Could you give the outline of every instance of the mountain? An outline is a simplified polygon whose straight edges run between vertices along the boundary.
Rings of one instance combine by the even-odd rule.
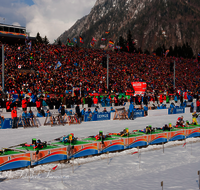
[[[80,45],[88,48],[93,36],[98,40],[94,47],[99,48],[100,44],[106,44],[106,42],[101,42],[101,38],[111,39],[113,41],[117,44],[121,35],[125,39],[127,39],[127,31],[130,30],[137,47],[141,47],[144,52],[145,48],[151,52],[164,44],[166,48],[173,47],[176,45],[182,45],[187,42],[192,48],[195,55],[200,49],[200,0],[97,0],[90,13],[79,20],[68,30],[58,37],[65,45],[67,42],[67,38],[73,39],[74,37],[78,38],[80,34],[84,41],[84,45]],[[110,31],[110,34],[105,34],[105,31]]]

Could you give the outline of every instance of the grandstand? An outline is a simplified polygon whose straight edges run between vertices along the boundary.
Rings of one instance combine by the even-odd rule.
[[[0,23],[0,40],[2,43],[11,44],[23,44],[25,43],[26,35],[27,35],[26,28],[22,26],[17,26],[4,24]],[[35,37],[29,37],[30,40],[35,41]]]

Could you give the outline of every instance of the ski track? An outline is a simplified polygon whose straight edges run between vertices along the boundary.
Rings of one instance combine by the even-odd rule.
[[[186,140],[186,147],[182,147],[185,141],[179,141],[169,142],[164,145],[165,148],[163,153],[162,145],[152,145],[145,148],[139,149],[139,153],[140,157],[138,159],[138,153],[131,155],[138,150],[136,148],[114,153],[104,154],[97,156],[85,158],[79,158],[74,160],[74,174],[71,160],[69,164],[59,164],[53,163],[45,165],[41,165],[30,169],[31,178],[29,183],[29,169],[20,170],[9,172],[11,171],[0,172],[0,179],[6,177],[11,179],[0,182],[0,190],[39,189],[49,190],[53,189],[57,190],[64,189],[76,190],[77,189],[83,190],[88,189],[102,190],[103,189],[114,189],[159,190],[161,189],[161,181],[164,181],[164,189],[189,190],[194,190],[198,189],[198,178],[197,171],[200,170],[200,138],[192,138]],[[48,141],[72,132],[79,137],[84,137],[97,134],[99,130],[103,130],[104,134],[108,132],[119,132],[127,126],[131,132],[134,129],[143,129],[147,125],[152,125],[152,127],[161,127],[168,122],[174,124],[177,118],[180,114],[176,115],[158,116],[151,117],[139,118],[133,121],[109,121],[84,123],[77,125],[48,127],[48,126],[37,128],[8,130],[10,129],[0,130],[0,147],[7,147],[25,142],[31,142],[31,138],[38,138]],[[182,114],[185,120],[191,121],[191,114]],[[59,165],[55,171],[47,172],[57,165]]]

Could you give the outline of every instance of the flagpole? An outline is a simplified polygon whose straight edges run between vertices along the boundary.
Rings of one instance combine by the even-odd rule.
[[[175,89],[175,65],[176,65],[174,60],[174,91]]]
[[[107,88],[109,92],[109,55],[107,53]]]
[[[2,92],[4,92],[4,45],[2,45]]]

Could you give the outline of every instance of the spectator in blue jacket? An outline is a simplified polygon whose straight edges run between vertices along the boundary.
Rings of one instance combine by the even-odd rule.
[[[81,111],[81,115],[85,115],[86,108],[85,108]]]
[[[30,119],[33,119],[34,115],[32,111],[33,110],[30,110],[28,116]]]
[[[43,117],[43,116],[40,110],[38,110],[37,117]]]
[[[81,112],[81,121],[84,121],[84,117],[86,109],[85,107]]]
[[[49,117],[52,116],[51,112],[49,110],[49,108],[45,114],[45,117]]]
[[[192,97],[189,93],[187,96],[188,100],[188,102],[192,102]]]
[[[160,105],[158,103],[157,109],[161,109]]]
[[[93,114],[98,114],[98,111],[96,107],[95,110],[94,109]]]
[[[108,112],[105,107],[103,111],[101,112],[103,113],[108,113]]]
[[[101,99],[101,103],[102,107],[105,107],[105,98],[103,96]]]
[[[176,94],[174,97],[175,104],[176,102],[177,104],[178,99]]]
[[[183,106],[186,107],[187,105],[186,99],[183,103]]]
[[[32,106],[35,106],[36,101],[37,97],[35,92],[34,94],[31,95],[31,98]]]
[[[171,103],[170,106],[170,113],[172,114],[175,107],[174,103]]]
[[[132,102],[131,101],[129,108],[129,119],[135,120],[134,119],[134,106]]]
[[[112,108],[114,107],[111,107],[111,111],[109,112],[114,112],[116,111]]]
[[[48,106],[45,100],[42,101],[42,106]]]
[[[148,114],[148,108],[145,104],[143,108],[144,108],[144,115],[147,116]]]
[[[92,113],[91,110],[92,109],[87,109],[89,110],[85,113],[88,114]]]
[[[193,113],[194,107],[194,105],[192,101],[190,108],[190,113]]]
[[[161,109],[166,109],[166,105],[164,104],[162,104],[161,107]]]
[[[67,115],[70,116],[72,115],[72,110],[68,111]]]
[[[24,110],[23,114],[22,112],[22,118],[25,123],[25,125],[28,125],[29,127],[30,123],[29,120],[29,116],[27,112],[27,110]]]
[[[108,96],[106,99],[106,106],[108,106],[109,108],[110,104],[110,100]]]

